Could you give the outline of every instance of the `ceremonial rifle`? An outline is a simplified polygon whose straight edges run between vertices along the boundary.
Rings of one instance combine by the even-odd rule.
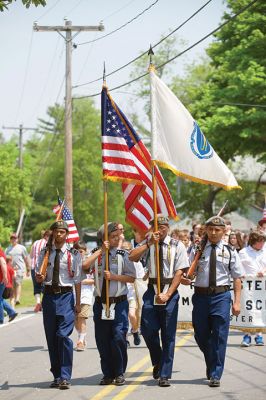
[[[45,250],[45,252],[42,264],[40,268],[39,274],[43,276],[45,278],[46,276],[49,259],[50,254],[52,249],[53,239],[53,233],[51,233],[48,240]],[[60,209],[55,222],[56,222],[59,220],[60,220],[62,212],[64,205],[65,200],[64,200],[61,205]]]
[[[205,233],[201,241],[196,247],[196,251],[194,259],[187,273],[187,278],[191,280],[194,279],[195,276],[194,276],[197,266],[199,260],[204,250],[208,240],[208,237],[206,233]],[[222,216],[225,209],[227,205],[228,201],[226,201],[222,208],[220,210],[217,216]]]

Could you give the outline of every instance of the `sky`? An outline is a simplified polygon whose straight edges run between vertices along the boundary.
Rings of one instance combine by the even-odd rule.
[[[15,127],[21,124],[25,127],[37,128],[39,118],[47,118],[46,109],[57,102],[63,105],[65,90],[65,40],[56,32],[33,32],[33,23],[43,26],[64,25],[66,19],[72,21],[72,25],[82,25],[98,26],[101,20],[105,27],[104,32],[82,32],[72,40],[77,46],[72,53],[72,85],[75,86],[102,77],[104,61],[107,73],[127,63],[142,53],[179,25],[202,6],[207,0],[87,0],[48,0],[45,8],[32,6],[28,10],[17,0],[8,10],[0,14],[1,55],[0,82],[1,93],[0,100],[0,129],[7,140],[13,134],[13,130],[6,130],[1,127]],[[221,22],[222,16],[226,9],[224,0],[212,0],[199,14],[173,35],[186,41],[184,48],[178,48],[178,52],[191,45],[217,27]],[[206,47],[213,39],[212,37],[179,58],[172,68],[175,75],[184,73],[185,65],[202,56]],[[130,91],[126,91],[127,87],[122,90],[113,91],[112,96],[125,113],[132,107]],[[110,89],[130,80],[131,67],[127,67],[108,78],[107,83]],[[73,89],[73,96],[94,94],[101,91],[102,80],[91,84]],[[100,39],[104,35],[110,33],[130,21],[143,12],[144,13],[118,31]],[[94,98],[96,107],[100,108],[99,95]],[[32,131],[25,132],[24,140],[30,137]],[[80,43],[97,39],[92,43],[80,45]],[[156,3],[151,8],[144,12],[152,3]]]

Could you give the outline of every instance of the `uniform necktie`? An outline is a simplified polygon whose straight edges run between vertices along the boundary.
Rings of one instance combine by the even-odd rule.
[[[161,292],[163,291],[164,287],[163,280],[164,276],[163,271],[164,266],[163,257],[163,242],[159,242],[159,261],[160,277]]]
[[[212,247],[210,256],[210,260],[209,277],[209,287],[216,287],[216,246],[217,245],[213,244],[210,246]]]
[[[59,277],[60,259],[60,253],[61,249],[56,249],[56,253],[54,261],[53,277],[52,280],[52,286],[59,286]]]
[[[103,275],[103,280],[101,294],[101,300],[103,304],[106,304],[106,280],[104,276]]]

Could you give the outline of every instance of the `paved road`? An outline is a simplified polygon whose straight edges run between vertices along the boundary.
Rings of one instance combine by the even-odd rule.
[[[122,387],[110,386],[101,388],[98,384],[101,377],[98,354],[94,339],[92,318],[88,320],[89,330],[87,351],[74,354],[74,363],[72,385],[71,390],[63,391],[48,388],[51,379],[47,349],[42,324],[42,314],[33,314],[30,309],[20,310],[20,316],[12,323],[3,325],[0,329],[1,370],[0,375],[1,390],[0,395],[0,400],[46,400],[50,399],[75,400],[79,399],[90,400],[102,399],[131,400],[154,399],[167,400],[171,399],[180,400],[204,399],[245,400],[266,400],[266,382],[265,378],[266,362],[266,346],[260,347],[252,346],[246,349],[240,348],[242,333],[237,331],[230,331],[225,370],[220,388],[209,388],[205,379],[205,369],[202,356],[195,343],[192,331],[177,331],[176,350],[172,382],[172,386],[168,388],[159,388],[151,376],[151,367],[147,350],[143,343],[137,347],[132,344],[129,350],[129,361],[127,373],[127,385]],[[75,332],[72,339],[76,339]]]

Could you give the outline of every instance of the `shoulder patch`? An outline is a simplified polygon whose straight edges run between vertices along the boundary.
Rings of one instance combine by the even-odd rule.
[[[116,254],[118,254],[124,256],[126,253],[126,251],[122,249],[117,249]]]
[[[78,250],[72,247],[73,248],[68,249],[69,252],[75,255],[79,254]]]

